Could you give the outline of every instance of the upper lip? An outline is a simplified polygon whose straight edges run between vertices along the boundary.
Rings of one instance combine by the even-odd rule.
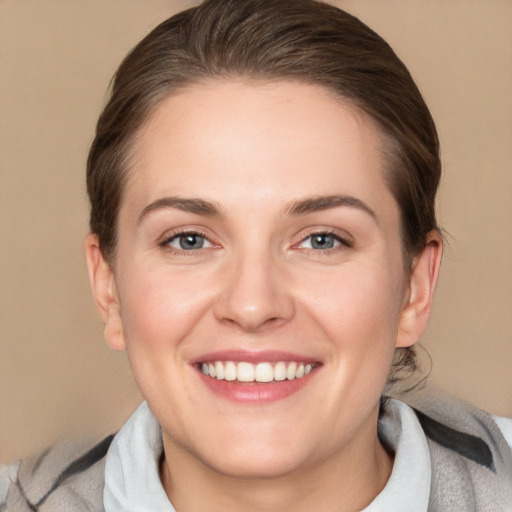
[[[256,364],[262,362],[277,362],[282,361],[286,362],[291,361],[307,364],[308,363],[319,363],[318,359],[308,356],[290,352],[282,351],[271,351],[267,350],[261,351],[233,350],[223,350],[206,353],[198,357],[191,360],[191,364],[195,364],[212,361],[222,361],[247,362]]]

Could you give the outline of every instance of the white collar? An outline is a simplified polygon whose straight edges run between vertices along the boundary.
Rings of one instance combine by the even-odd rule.
[[[107,455],[105,470],[104,504],[105,512],[176,512],[164,490],[159,477],[159,463],[163,450],[162,440],[160,427],[144,401],[115,437]],[[414,411],[404,403],[391,399],[386,404],[384,415],[379,422],[379,432],[383,440],[395,451],[395,459],[391,476],[385,488],[363,512],[410,512],[412,505],[417,512],[426,512],[428,507],[431,472],[429,451],[425,437]]]
[[[379,422],[379,434],[383,442],[392,448],[395,454],[392,473],[384,489],[363,512],[410,512],[413,508],[414,512],[427,512],[430,493],[431,469],[430,453],[426,439],[417,417],[412,408],[402,402],[392,399],[388,399],[383,415]]]
[[[159,477],[159,461],[163,452],[162,436],[160,427],[150,410],[146,402],[143,402],[115,437],[107,453],[105,469],[104,508],[106,512],[176,512],[166,494]]]

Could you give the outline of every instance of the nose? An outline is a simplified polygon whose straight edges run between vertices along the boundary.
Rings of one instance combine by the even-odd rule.
[[[286,272],[282,269],[267,256],[255,257],[241,257],[231,265],[214,307],[214,314],[219,321],[236,326],[247,332],[258,332],[272,328],[276,328],[289,322],[295,316],[295,307],[292,295],[287,284]]]

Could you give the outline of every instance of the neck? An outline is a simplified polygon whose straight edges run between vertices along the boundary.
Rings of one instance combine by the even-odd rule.
[[[278,510],[294,510],[294,512],[304,512],[314,510],[320,512],[349,512],[363,509],[381,492],[390,476],[392,467],[392,458],[381,445],[375,433],[373,442],[369,443],[367,439],[363,451],[358,443],[353,447],[347,447],[318,464],[305,467],[281,476],[265,478],[238,477],[224,474],[200,462],[182,449],[164,442],[166,457],[161,464],[161,478],[166,492],[176,509],[185,512],[201,510],[232,512],[242,510],[249,512],[268,512]]]

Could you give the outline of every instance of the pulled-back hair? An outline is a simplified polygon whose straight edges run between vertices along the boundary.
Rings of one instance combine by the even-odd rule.
[[[333,6],[312,0],[208,0],[198,6],[179,13],[160,24],[129,53],[115,74],[108,103],[98,121],[96,135],[89,153],[87,172],[87,187],[91,205],[90,230],[97,235],[104,257],[113,265],[116,246],[117,221],[124,186],[130,171],[131,154],[136,136],[144,123],[164,98],[188,86],[218,79],[240,78],[249,81],[293,80],[325,87],[341,99],[371,116],[380,128],[384,142],[385,180],[400,209],[402,240],[405,265],[408,270],[413,259],[426,245],[428,232],[437,229],[434,204],[441,171],[438,137],[431,115],[409,72],[386,42],[357,18]],[[414,351],[400,348],[396,365],[411,368],[415,365]]]

